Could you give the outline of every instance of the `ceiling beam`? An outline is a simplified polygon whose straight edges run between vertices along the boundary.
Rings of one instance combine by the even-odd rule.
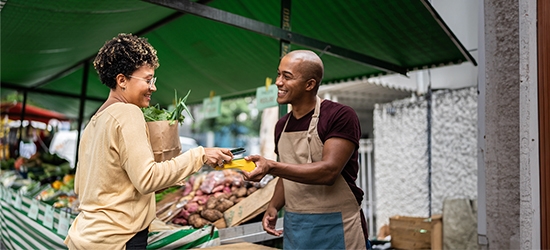
[[[28,92],[35,93],[52,95],[73,98],[80,98],[81,96],[82,95],[69,93],[54,90],[42,89],[37,89],[33,87],[27,87],[15,84],[5,83],[7,82],[2,82],[1,85],[2,88],[12,89],[18,91]],[[104,97],[102,98],[86,96],[86,100],[91,101],[104,102],[106,98]]]
[[[271,25],[238,15],[201,4],[185,0],[174,1],[172,0],[143,0],[148,2],[176,10],[182,12],[191,14],[208,19],[240,28],[251,31],[283,41],[284,41],[321,51],[327,54],[361,63],[388,73],[398,73],[403,75],[407,75],[407,69],[395,64],[391,63],[366,55],[341,47],[296,33]]]

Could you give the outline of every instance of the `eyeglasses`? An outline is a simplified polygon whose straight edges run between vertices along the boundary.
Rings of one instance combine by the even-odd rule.
[[[154,77],[150,79],[140,78],[142,77],[137,77],[130,75],[129,77],[138,79],[143,80],[149,85],[149,89],[150,88],[155,84],[157,77]]]

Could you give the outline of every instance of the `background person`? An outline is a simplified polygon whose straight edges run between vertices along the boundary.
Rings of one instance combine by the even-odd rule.
[[[287,249],[366,249],[369,244],[365,219],[360,206],[364,192],[355,183],[359,169],[358,158],[359,141],[361,133],[359,121],[355,111],[347,106],[327,100],[321,100],[317,95],[318,89],[323,77],[324,69],[322,61],[313,51],[297,50],[289,53],[282,58],[278,67],[276,83],[278,90],[278,104],[292,104],[292,110],[278,121],[275,128],[276,151],[281,162],[269,160],[257,155],[249,156],[245,159],[254,161],[257,166],[253,171],[243,173],[248,180],[258,180],[268,173],[279,177],[273,196],[263,217],[263,227],[268,233],[279,236],[283,231],[275,229],[278,211],[285,206],[283,247]]]
[[[71,249],[145,249],[147,243],[148,227],[155,217],[155,191],[183,182],[186,177],[196,172],[205,164],[214,166],[233,159],[229,149],[196,147],[170,160],[158,163],[154,161],[153,153],[148,137],[147,125],[140,108],[149,106],[152,92],[156,91],[154,72],[159,65],[156,50],[143,38],[139,38],[130,34],[121,34],[106,42],[94,60],[94,65],[103,84],[111,88],[108,98],[90,120],[83,132],[79,147],[79,160],[77,164],[74,189],[79,198],[81,211],[75,219],[64,242]]]

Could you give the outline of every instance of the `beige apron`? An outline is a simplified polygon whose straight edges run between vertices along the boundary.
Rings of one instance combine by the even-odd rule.
[[[340,175],[332,186],[303,184],[283,179],[285,202],[284,235],[283,245],[285,249],[367,249],[361,223],[360,206],[344,178]],[[317,97],[315,109],[308,131],[290,132],[284,132],[288,122],[286,122],[278,144],[279,157],[281,162],[301,164],[314,162],[322,160],[323,143],[319,137],[317,130],[321,99]]]

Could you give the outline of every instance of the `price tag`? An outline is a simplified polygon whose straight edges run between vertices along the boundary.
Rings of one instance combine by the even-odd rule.
[[[35,199],[32,199],[32,202],[28,212],[27,216],[32,219],[35,220],[38,218],[39,205],[39,201]]]
[[[58,225],[57,229],[57,233],[61,235],[68,235],[69,223],[70,214],[66,213],[65,211],[61,211],[59,215]]]
[[[43,222],[42,224],[46,227],[52,229],[53,229],[54,215],[54,209],[52,206],[48,205],[46,205],[44,217]]]
[[[15,200],[13,204],[14,208],[18,209],[19,210],[23,209],[22,208],[22,198],[20,193],[17,193],[15,196]]]

